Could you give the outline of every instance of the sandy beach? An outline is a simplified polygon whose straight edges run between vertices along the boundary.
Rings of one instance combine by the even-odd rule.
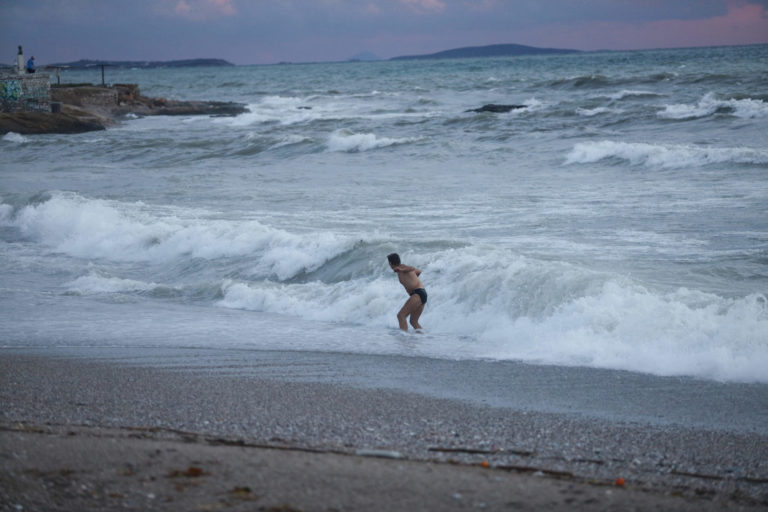
[[[429,360],[407,361],[413,378],[424,379],[418,392],[406,392],[400,387],[417,388],[412,381],[397,386],[398,372],[409,373],[396,358],[245,351],[120,348],[3,349],[0,353],[0,510],[466,510],[761,510],[768,504],[768,437],[758,415],[753,426],[737,413],[731,428],[715,417],[712,427],[703,426],[695,416],[642,422],[642,401],[635,403],[636,417],[604,405],[602,411],[547,412],[535,405],[530,389],[518,393],[531,404],[514,407],[503,399],[509,367]],[[763,386],[725,387],[735,408],[766,407]],[[486,367],[488,380],[460,397],[439,381],[461,381],[462,371],[475,372]],[[685,383],[680,385],[676,396],[690,401]],[[551,388],[541,387],[539,400],[544,406]],[[610,386],[616,394],[624,393],[618,379]],[[499,395],[487,403],[494,381]],[[673,394],[659,385],[659,397]],[[578,390],[569,399],[578,405]]]

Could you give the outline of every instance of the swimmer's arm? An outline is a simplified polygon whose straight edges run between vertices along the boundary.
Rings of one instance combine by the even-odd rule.
[[[401,264],[394,269],[395,272],[415,272],[418,277],[420,275],[422,271],[418,268],[402,264]]]

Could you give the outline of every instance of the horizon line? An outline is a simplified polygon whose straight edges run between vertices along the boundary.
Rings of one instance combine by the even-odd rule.
[[[118,62],[141,62],[158,64],[185,61],[204,60],[218,60],[223,61],[232,66],[265,66],[318,64],[387,62],[399,60],[447,60],[485,58],[525,57],[544,57],[567,54],[529,54],[487,57],[431,57],[434,55],[455,50],[463,49],[510,45],[526,46],[534,49],[559,50],[581,54],[635,52],[652,51],[681,50],[712,48],[767,46],[768,42],[762,43],[734,44],[688,46],[656,47],[629,49],[606,49],[584,50],[564,48],[539,47],[514,43],[495,43],[486,45],[468,46],[457,47],[430,53],[420,54],[400,55],[388,58],[364,59],[356,59],[352,57],[342,60],[287,61],[282,61],[266,63],[249,63],[239,64],[231,62],[222,57],[192,57],[160,60],[138,59],[104,59],[82,58],[68,62],[93,61],[95,66],[101,63]],[[14,68],[16,64],[0,64],[0,68]],[[39,67],[63,63],[40,63]]]

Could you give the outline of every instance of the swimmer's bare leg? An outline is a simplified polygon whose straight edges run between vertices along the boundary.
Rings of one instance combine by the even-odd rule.
[[[419,304],[415,311],[412,312],[410,316],[410,323],[414,329],[422,329],[422,327],[418,321],[420,317],[424,310],[424,304],[421,304],[419,299]]]
[[[418,310],[418,315],[420,315],[423,308],[420,297],[416,294],[414,294],[408,299],[397,315],[399,326],[401,330],[406,331],[408,330],[408,328],[406,320],[409,315],[413,315]],[[413,325],[413,316],[411,322]]]

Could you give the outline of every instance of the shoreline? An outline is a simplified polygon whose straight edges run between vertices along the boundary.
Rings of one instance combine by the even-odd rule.
[[[631,422],[493,406],[393,389],[359,386],[350,380],[302,381],[300,374],[284,374],[274,360],[255,352],[245,364],[258,369],[258,375],[236,371],[244,362],[231,352],[226,359],[211,363],[210,358],[194,361],[187,350],[186,364],[166,364],[161,368],[142,365],[145,349],[123,349],[120,363],[95,350],[80,356],[60,354],[23,354],[18,350],[0,349],[0,368],[3,410],[0,416],[4,452],[16,445],[13,439],[45,435],[53,453],[51,462],[72,456],[68,442],[75,438],[89,440],[116,435],[115,451],[138,432],[145,443],[160,441],[177,450],[179,444],[210,445],[222,461],[225,448],[262,451],[275,449],[301,453],[297,468],[328,455],[348,457],[366,467],[374,460],[386,464],[414,464],[417,472],[440,472],[445,468],[464,474],[487,469],[528,489],[532,481],[545,483],[544,496],[572,509],[573,490],[590,495],[596,510],[623,496],[642,510],[662,502],[668,510],[685,510],[747,510],[768,505],[768,436],[761,434]],[[368,491],[387,499],[386,487],[374,477],[360,477]],[[6,475],[23,470],[24,461],[3,459],[3,471]],[[361,495],[330,487],[326,491],[356,504]],[[324,370],[297,356],[287,362],[311,372]],[[487,495],[510,500],[508,486],[499,486]],[[339,359],[337,373],[351,375],[357,370]],[[82,476],[101,482],[84,462]],[[411,489],[423,498],[429,494],[423,483]],[[123,496],[140,484],[128,480]],[[363,454],[393,457],[397,460],[370,459]],[[615,490],[616,478],[623,478],[627,485]],[[429,484],[437,486],[442,477],[435,474]],[[100,447],[116,465],[116,455]],[[322,510],[303,503],[298,509]],[[247,470],[234,462],[231,471]],[[535,496],[528,496],[522,503],[535,503]],[[173,451],[165,462],[175,462]],[[467,502],[447,501],[458,507]],[[37,479],[26,477],[30,486]]]
[[[329,384],[363,389],[399,391],[439,399],[448,399],[476,406],[540,413],[562,414],[617,423],[647,424],[656,428],[681,427],[697,430],[725,431],[768,436],[768,383],[723,382],[692,377],[661,376],[624,370],[535,364],[509,360],[445,359],[416,354],[352,353],[334,351],[288,350],[230,345],[213,348],[190,342],[188,346],[124,345],[96,345],[92,339],[90,344],[53,347],[42,345],[0,347],[1,353],[103,362],[116,365],[170,371],[184,371],[211,376],[264,379],[272,381]],[[237,314],[237,321],[245,320]]]

